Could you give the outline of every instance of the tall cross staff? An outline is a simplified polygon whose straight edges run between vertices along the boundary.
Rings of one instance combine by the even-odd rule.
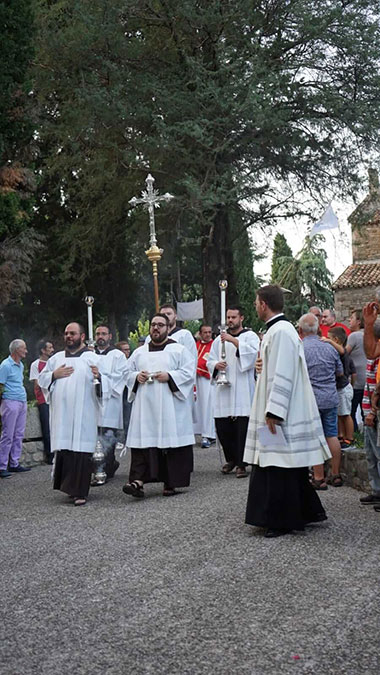
[[[155,227],[155,218],[154,209],[160,207],[160,202],[169,202],[175,197],[168,192],[159,197],[159,191],[153,187],[155,180],[151,174],[148,174],[146,181],[147,188],[141,192],[141,198],[134,197],[128,201],[133,208],[141,203],[148,212],[149,216],[150,238],[150,248],[145,253],[152,264],[155,302],[155,308],[158,313],[159,309],[158,274],[158,263],[160,260],[164,249],[158,248]]]

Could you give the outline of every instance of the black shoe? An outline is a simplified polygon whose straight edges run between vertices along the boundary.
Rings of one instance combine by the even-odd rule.
[[[20,473],[23,472],[27,472],[31,470],[31,467],[26,467],[19,465],[16,467],[9,467],[9,471],[12,472]]]
[[[239,478],[248,477],[248,473],[247,473],[245,468],[243,467],[238,467],[237,466],[235,476],[236,474],[236,478]]]
[[[380,512],[380,506],[375,506],[373,507],[376,512]]]
[[[372,495],[367,495],[364,497],[360,498],[360,503],[363,505],[376,505],[376,504],[380,505],[380,497],[376,495],[370,494]]]
[[[143,498],[144,496],[144,491],[143,486],[138,483],[136,482],[138,481],[133,481],[130,483],[128,483],[122,487],[122,491],[126,494],[132,496],[136,498]]]
[[[291,530],[289,529],[284,529],[268,528],[264,536],[267,538],[274,538],[282,536],[287,534],[291,532]]]
[[[0,478],[8,478],[12,477],[12,474],[6,469],[2,469],[4,470],[0,470]]]
[[[107,480],[107,477],[105,480],[99,481],[94,477],[91,481],[90,483],[91,487],[93,487],[102,486],[106,484]]]

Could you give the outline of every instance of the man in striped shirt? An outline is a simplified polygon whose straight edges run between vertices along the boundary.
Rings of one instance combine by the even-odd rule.
[[[360,499],[361,504],[366,505],[373,505],[375,509],[380,511],[380,448],[377,443],[377,412],[372,403],[372,395],[376,388],[376,377],[380,360],[380,319],[377,318],[377,307],[374,306],[375,303],[368,303],[363,310],[364,326],[364,346],[367,358],[366,379],[362,404],[364,419],[364,446],[367,454],[368,472],[372,493]]]

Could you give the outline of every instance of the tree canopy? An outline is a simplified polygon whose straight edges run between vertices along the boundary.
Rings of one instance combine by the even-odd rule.
[[[333,307],[333,295],[331,289],[332,276],[326,265],[326,253],[323,247],[324,239],[323,235],[307,236],[299,253],[294,257],[284,235],[278,233],[275,238],[272,259],[272,270],[271,283],[277,283],[290,292],[285,294],[285,313],[291,321],[296,322],[302,314],[306,313],[311,306],[318,305],[325,307]]]
[[[251,323],[255,283],[248,231],[287,217],[308,214],[329,195],[344,197],[356,187],[364,152],[378,152],[380,105],[378,6],[371,0],[324,1],[288,0],[236,0],[230,3],[219,0],[112,0],[35,0],[34,58],[28,75],[32,80],[32,113],[37,151],[35,166],[39,184],[33,224],[46,238],[45,250],[37,257],[31,293],[22,299],[27,308],[33,307],[36,320],[57,328],[62,315],[79,318],[83,311],[82,297],[88,292],[96,297],[95,311],[123,333],[145,311],[153,308],[151,270],[143,252],[149,238],[145,211],[129,208],[128,200],[139,193],[149,170],[156,177],[156,188],[173,193],[177,199],[156,213],[158,242],[165,250],[159,273],[161,297],[179,298],[186,287],[188,299],[202,291],[207,322],[217,323],[219,313],[219,278],[229,279],[229,301],[240,300]],[[299,264],[306,280],[309,254],[306,250]],[[319,261],[312,242],[308,243],[314,262]],[[309,274],[309,297],[316,291]],[[61,298],[57,313],[55,298]]]

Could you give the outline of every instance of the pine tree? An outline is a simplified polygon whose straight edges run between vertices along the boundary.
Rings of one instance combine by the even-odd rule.
[[[202,283],[206,315],[216,322],[219,311],[218,279],[226,276],[232,296],[238,294],[237,245],[245,251],[246,239],[235,232],[272,221],[278,216],[304,214],[306,209],[298,198],[300,189],[321,197],[327,189],[347,194],[355,183],[362,151],[378,143],[380,122],[378,55],[380,51],[378,12],[371,0],[353,0],[343,3],[317,0],[312,5],[304,0],[265,3],[250,0],[222,3],[218,0],[149,1],[107,0],[40,0],[38,7],[39,30],[34,89],[39,106],[39,137],[45,161],[42,171],[57,188],[51,194],[64,201],[58,221],[52,217],[47,221],[56,231],[52,245],[59,256],[59,278],[81,289],[102,279],[99,292],[113,314],[136,310],[136,305],[149,294],[150,270],[142,251],[146,237],[146,214],[140,211],[128,216],[128,199],[139,192],[149,169],[177,199],[157,216],[157,230],[166,254],[160,273],[164,293],[171,293],[179,263],[189,285]],[[172,246],[179,222],[181,234],[179,247]],[[118,279],[122,278],[115,297],[112,286]],[[140,284],[144,294],[135,292]]]
[[[3,310],[11,302],[19,301],[22,295],[29,290],[30,273],[37,252],[41,247],[41,238],[31,226],[36,185],[36,181],[32,168],[31,148],[34,128],[28,111],[28,94],[30,87],[28,71],[34,50],[33,43],[34,31],[33,4],[31,0],[18,0],[18,2],[0,2],[0,23],[2,27],[2,37],[0,51],[0,192],[0,306]]]

